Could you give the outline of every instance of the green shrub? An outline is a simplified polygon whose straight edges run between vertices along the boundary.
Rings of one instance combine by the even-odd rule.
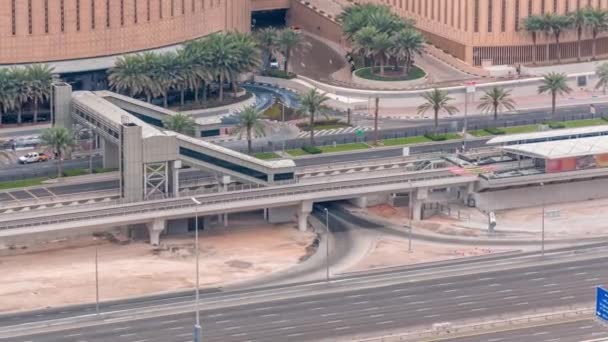
[[[88,174],[88,170],[84,169],[67,169],[69,170],[64,170],[62,173],[64,177],[68,177],[79,176],[83,175]]]
[[[564,123],[560,122],[548,122],[547,125],[552,129],[561,129],[566,128],[566,125]]]
[[[496,128],[487,128],[483,130],[485,131],[492,135],[502,135],[506,134],[506,131],[502,130],[504,129]]]
[[[296,77],[297,75],[291,72],[286,72],[282,70],[278,70],[274,69],[276,70],[269,70],[263,73],[264,76],[280,78],[285,79],[292,79]]]
[[[309,154],[321,154],[322,152],[322,150],[317,147],[313,146],[305,146],[301,148],[304,151]]]
[[[447,136],[443,134],[434,134],[428,133],[423,136],[433,141],[443,141],[447,140]]]

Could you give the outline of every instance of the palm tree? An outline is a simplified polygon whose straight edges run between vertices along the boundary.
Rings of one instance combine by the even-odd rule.
[[[138,56],[141,66],[141,83],[142,91],[146,96],[147,102],[150,103],[152,98],[163,94],[158,84],[155,79],[155,74],[159,67],[160,59],[158,54],[153,52],[145,52]]]
[[[50,99],[53,73],[54,68],[51,67],[45,64],[32,64],[25,67],[29,78],[29,85],[31,93],[31,98],[34,104],[34,109],[33,122],[38,123],[38,113],[39,105]]]
[[[402,30],[396,33],[392,38],[391,54],[397,61],[403,63],[403,71],[404,75],[407,75],[414,63],[414,55],[421,55],[424,49],[424,37],[417,31],[409,29],[407,30]]]
[[[144,65],[141,55],[126,55],[118,58],[114,66],[108,70],[108,79],[110,88],[119,93],[123,92],[127,92],[129,96],[133,97],[142,92],[149,81],[147,78],[149,76],[144,73]]]
[[[580,62],[582,53],[582,46],[581,42],[583,33],[583,30],[587,27],[589,14],[589,10],[586,8],[580,8],[575,11],[570,13],[569,13],[572,23],[573,28],[576,30],[577,36],[577,61]]]
[[[76,140],[74,135],[71,131],[64,127],[54,127],[43,130],[41,135],[41,139],[42,143],[50,148],[57,157],[58,161],[57,176],[59,179],[62,175],[63,163],[63,156],[71,149],[76,145]]]
[[[265,136],[265,128],[263,124],[262,118],[262,114],[252,107],[248,107],[239,113],[238,124],[236,128],[236,134],[242,137],[243,134],[246,134],[247,141],[248,147],[248,154],[252,154],[252,140],[254,136]]]
[[[5,68],[0,68],[0,126],[2,123],[2,116],[15,107],[18,92],[16,83],[14,77],[12,73],[9,69]]]
[[[571,17],[564,15],[552,13],[547,13],[542,16],[547,32],[553,35],[556,43],[556,48],[557,62],[561,64],[561,57],[560,38],[562,33],[566,30],[572,26]]]
[[[31,93],[29,74],[25,68],[12,68],[11,71],[15,85],[17,93],[16,92],[15,106],[18,110],[17,123],[22,124],[23,105],[29,101],[32,97],[32,91]]]
[[[187,42],[182,53],[187,55],[190,57],[192,64],[192,72],[191,76],[195,76],[190,81],[192,84],[195,97],[195,102],[199,103],[199,92],[202,88],[203,94],[203,101],[206,101],[207,94],[206,90],[207,84],[213,82],[214,78],[210,67],[212,58],[209,52],[208,45],[208,40],[204,39]]]
[[[591,29],[592,35],[592,59],[595,60],[597,51],[597,38],[600,32],[606,31],[608,28],[608,14],[605,10],[597,9],[589,9],[587,17],[587,26]]]
[[[452,115],[457,112],[459,112],[457,108],[449,104],[453,99],[453,98],[449,96],[447,91],[441,90],[437,88],[422,95],[423,98],[426,102],[417,107],[418,114],[423,114],[429,110],[433,110],[434,114],[434,134],[437,135],[439,115],[440,111],[444,111],[450,115]]]
[[[375,37],[379,35],[379,31],[375,28],[370,26],[368,26],[361,29],[355,34],[353,39],[354,51],[357,54],[366,58],[367,58],[373,55],[373,49],[372,49]]]
[[[391,57],[390,52],[393,45],[391,39],[389,35],[385,33],[381,33],[374,37],[371,48],[372,55],[376,61],[378,61],[380,65],[380,73],[383,77],[385,74],[385,66],[390,58]]]
[[[163,126],[167,129],[178,133],[187,135],[192,136],[195,134],[196,123],[194,119],[190,116],[182,113],[178,113],[172,116],[167,116],[163,121]]]
[[[229,79],[232,85],[235,96],[238,89],[238,79],[240,74],[251,72],[259,68],[261,63],[260,55],[260,51],[254,38],[250,34],[244,33],[230,33],[228,36],[233,45],[235,59],[229,73]]]
[[[330,99],[324,93],[320,93],[316,88],[310,90],[304,94],[299,96],[300,110],[309,116],[310,136],[310,140],[311,146],[315,146],[314,134],[314,130],[315,116],[318,114],[323,112],[324,107],[324,103]]]
[[[533,44],[532,56],[532,60],[533,64],[537,64],[537,48],[538,34],[543,31],[543,22],[541,17],[533,15],[528,17],[524,19],[524,23],[525,31],[529,33],[531,36]]]
[[[209,52],[212,58],[210,68],[218,81],[219,93],[219,100],[223,102],[223,88],[225,80],[229,80],[234,71],[235,66],[238,65],[238,57],[234,40],[224,33],[217,33],[207,37],[208,41],[208,46]]]
[[[567,84],[567,78],[565,74],[561,73],[552,72],[547,74],[543,76],[542,84],[538,88],[538,93],[543,94],[547,93],[551,94],[552,100],[552,115],[556,114],[555,113],[556,107],[556,101],[557,95],[569,94],[572,90]]]
[[[598,78],[598,81],[595,87],[595,89],[597,89],[602,88],[605,95],[608,87],[608,63],[603,63],[596,68],[596,74]]]
[[[273,58],[273,57],[278,50],[278,34],[277,29],[270,27],[259,30],[255,33],[255,37],[260,47],[265,53],[264,68],[268,69]]]
[[[175,52],[166,52],[159,55],[154,70],[153,68],[152,80],[158,89],[163,98],[163,105],[166,109],[168,106],[168,92],[175,87],[181,80],[178,69],[177,56]]]
[[[303,43],[302,36],[297,32],[289,28],[281,31],[278,37],[278,44],[280,47],[284,57],[284,71],[287,72],[292,50],[299,45]]]
[[[194,67],[193,68],[194,63],[190,55],[185,53],[184,50],[180,50],[175,57],[175,71],[177,78],[176,86],[179,90],[180,94],[180,106],[184,107],[185,103],[185,96],[186,90],[196,88],[195,84],[198,80],[198,76]]]
[[[495,87],[490,90],[485,91],[484,95],[480,99],[480,104],[478,105],[478,109],[486,113],[493,113],[495,122],[498,118],[498,113],[504,110],[512,111],[515,110],[515,101],[511,97],[511,90],[506,90],[500,87]]]

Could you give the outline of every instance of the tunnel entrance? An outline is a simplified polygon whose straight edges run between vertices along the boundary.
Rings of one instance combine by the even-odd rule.
[[[277,10],[259,11],[252,12],[252,30],[256,30],[261,29],[268,27],[285,27],[286,23],[287,9],[281,9]]]

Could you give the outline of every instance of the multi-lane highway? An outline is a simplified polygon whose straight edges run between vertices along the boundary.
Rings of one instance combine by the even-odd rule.
[[[607,283],[608,271],[605,266],[607,257],[589,259],[514,268],[505,264],[500,271],[452,276],[440,276],[436,279],[415,281],[415,276],[402,271],[376,276],[369,276],[341,280],[331,284],[318,283],[299,287],[300,291],[288,293],[281,288],[264,290],[277,295],[266,300],[255,301],[263,292],[241,292],[237,295],[220,292],[203,295],[203,308],[213,305],[213,309],[203,309],[203,341],[316,341],[342,337],[382,335],[392,331],[404,331],[428,328],[435,322],[456,322],[468,319],[486,319],[498,315],[517,315],[522,312],[550,310],[557,307],[592,305],[596,285]],[[191,311],[133,320],[126,318],[108,319],[104,324],[32,335],[26,331],[23,336],[4,339],[17,342],[85,341],[152,342],[182,342],[190,340],[193,317]],[[42,318],[31,316],[4,317],[0,318],[0,333],[9,325],[19,325],[31,320],[49,319],[54,317],[38,313]],[[126,302],[105,310],[128,310],[131,306]],[[80,314],[91,314],[89,307],[80,309]],[[237,306],[223,307],[219,303]],[[56,310],[54,315],[61,316],[61,312]],[[579,329],[582,337],[586,329]],[[140,302],[132,305],[142,307]],[[602,255],[596,250],[593,255]]]

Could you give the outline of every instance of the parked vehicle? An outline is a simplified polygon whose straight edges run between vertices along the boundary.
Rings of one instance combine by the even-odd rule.
[[[26,164],[49,161],[47,160],[49,159],[47,155],[43,153],[34,152],[30,152],[23,156],[19,157],[19,163],[22,164]]]
[[[270,64],[270,69],[275,70],[280,68],[278,61],[276,59],[272,59],[271,63]]]

